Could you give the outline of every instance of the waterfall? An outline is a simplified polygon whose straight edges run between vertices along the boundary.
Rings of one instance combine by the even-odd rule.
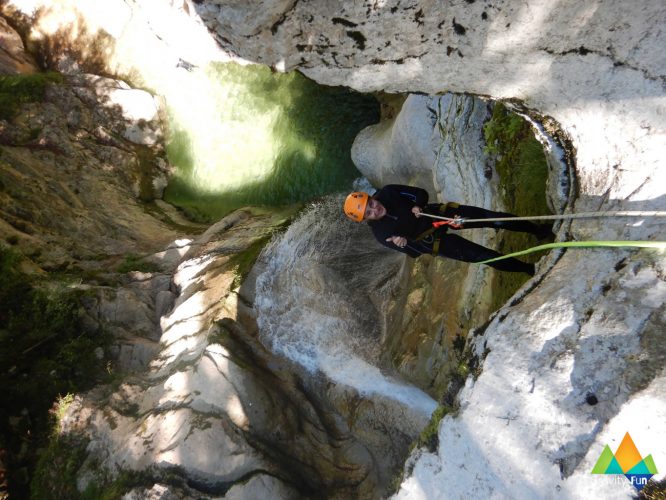
[[[321,372],[331,381],[356,390],[363,397],[375,397],[396,402],[413,413],[428,417],[436,407],[436,402],[422,391],[387,374],[379,367],[381,310],[382,295],[397,285],[402,255],[380,248],[373,239],[368,228],[347,220],[341,214],[342,196],[330,196],[307,209],[285,232],[268,246],[263,255],[266,267],[257,280],[256,306],[262,342],[274,352],[296,362],[312,374]]]

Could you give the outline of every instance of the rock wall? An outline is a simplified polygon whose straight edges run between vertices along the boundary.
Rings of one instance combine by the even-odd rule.
[[[88,292],[84,302],[87,328],[112,334],[115,339],[113,348],[101,357],[117,362],[120,370],[142,369],[155,353],[161,315],[173,300],[169,277],[163,273],[173,267],[174,255],[179,258],[178,241],[202,229],[191,224],[178,225],[182,221],[169,210],[164,211],[159,204],[169,171],[163,140],[162,101],[145,91],[131,88],[124,81],[88,74],[76,74],[55,78],[11,115],[0,121],[0,240],[25,256],[24,271],[48,278],[49,273],[56,273]],[[21,37],[2,19],[8,34],[0,44],[22,62],[34,59],[22,50]],[[123,269],[132,255],[139,267],[149,264],[155,268],[153,273],[126,273]],[[37,66],[15,68],[18,74],[35,73]],[[31,85],[17,79],[17,85]]]
[[[558,140],[576,177],[569,193],[569,208],[578,212],[614,209],[664,210],[664,174],[661,166],[664,147],[664,24],[666,13],[661,2],[545,2],[436,2],[397,1],[314,4],[310,2],[261,2],[247,6],[232,2],[201,2],[196,9],[224,47],[246,58],[286,70],[297,68],[319,82],[359,89],[434,93],[454,91],[512,100]],[[522,497],[547,496],[625,498],[633,491],[588,475],[605,444],[616,445],[628,430],[642,452],[666,462],[666,432],[662,341],[665,291],[663,257],[658,251],[584,250],[557,254],[535,279],[496,316],[475,343],[476,353],[485,361],[479,379],[469,379],[460,397],[460,413],[446,417],[440,427],[440,448],[435,454],[419,453],[409,463],[407,479],[397,496],[403,498],[444,498],[457,495]],[[635,221],[620,219],[586,221],[562,226],[560,239],[664,240],[663,222],[648,218]],[[404,180],[413,179],[413,165],[406,165]],[[380,163],[390,154],[382,147],[376,155]]]
[[[2,217],[0,237],[20,246],[27,255],[39,257],[40,267],[65,270],[74,266],[91,266],[93,262],[132,252],[143,253],[165,246],[180,234],[147,212],[145,205],[161,198],[169,170],[164,144],[162,121],[163,103],[148,92],[132,88],[123,81],[79,72],[53,79],[31,97],[13,113],[3,113],[4,119],[0,121],[0,161],[2,165]],[[1,54],[11,54],[15,61],[34,61],[33,56],[25,52],[21,36],[1,17],[3,33],[0,42]],[[28,66],[2,67],[1,74],[31,74],[38,69],[34,63]],[[19,93],[22,85],[38,85],[17,79],[15,87]],[[98,270],[109,266],[107,262],[95,266]],[[22,18],[14,18],[12,22],[20,24]]]
[[[634,191],[640,183],[625,182],[627,167],[608,169],[615,165],[636,165],[654,172],[659,160],[656,153],[661,145],[660,118],[664,57],[658,50],[665,15],[660,1],[643,2],[638,9],[621,2],[592,2],[582,6],[576,2],[560,2],[555,9],[550,2],[534,0],[517,6],[510,2],[450,2],[443,5],[427,1],[362,2],[321,6],[308,2],[260,2],[247,7],[230,2],[201,2],[195,9],[215,33],[222,46],[252,60],[288,70],[298,69],[315,80],[334,85],[346,85],[362,91],[416,92],[435,93],[451,91],[518,100],[537,113],[554,118],[575,148],[582,192],[621,199]],[[643,185],[643,196],[662,194]],[[247,24],[235,24],[239,18],[247,19]],[[637,98],[647,106],[635,106]]]
[[[91,75],[69,77],[61,84],[48,84],[43,101],[24,106],[18,115],[9,121],[3,121],[0,136],[1,161],[3,166],[3,214],[2,237],[16,240],[30,255],[39,254],[40,264],[49,269],[65,269],[83,261],[102,260],[131,252],[139,253],[166,245],[179,234],[157,221],[140,205],[160,197],[165,185],[168,167],[163,149],[157,143],[161,128],[158,117],[159,103],[147,92],[131,89],[123,82]]]

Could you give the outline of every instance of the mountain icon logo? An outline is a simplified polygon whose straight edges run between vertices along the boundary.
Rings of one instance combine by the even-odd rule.
[[[628,431],[614,454],[608,445],[605,446],[591,473],[594,474],[617,474],[624,475],[639,492],[642,489],[653,475],[658,473],[657,469],[651,454],[643,458],[634,443]]]

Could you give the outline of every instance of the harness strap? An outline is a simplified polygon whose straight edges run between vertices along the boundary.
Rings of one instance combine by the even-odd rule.
[[[432,226],[417,236],[414,241],[418,241],[425,240],[438,230],[441,228],[445,233],[447,228],[442,226],[449,226],[455,229],[461,228],[463,226],[456,224],[454,220],[444,220],[442,221],[433,221]],[[437,256],[441,242],[442,235],[435,234],[433,238],[432,249],[432,255]],[[447,208],[457,208],[459,204],[452,202],[444,204],[440,204],[438,208],[439,213],[445,213]]]
[[[435,230],[439,229],[439,225],[435,226],[435,224],[432,225],[435,227],[432,227],[420,234],[414,241],[424,241],[426,244],[431,242],[427,240],[432,238],[432,250],[431,252],[433,256],[438,255],[439,248],[441,243],[441,239],[444,234],[435,234]],[[444,232],[447,230],[444,228]]]
[[[442,236],[439,236],[434,240],[432,248],[432,254],[433,256],[437,256],[438,254]]]
[[[424,231],[415,238],[414,241],[420,241],[425,239],[429,236],[433,234],[438,228],[438,226],[436,227],[434,223],[433,226]]]

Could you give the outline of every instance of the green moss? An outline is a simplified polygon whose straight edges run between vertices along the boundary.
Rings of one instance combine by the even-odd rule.
[[[269,233],[252,243],[247,249],[232,256],[229,260],[229,264],[234,269],[235,275],[231,288],[234,289],[240,286],[254,265],[261,252],[268,242],[270,241],[272,234]]]
[[[82,500],[118,500],[125,494],[135,487],[146,486],[151,486],[152,483],[145,473],[133,471],[122,471],[118,476],[112,479],[107,478],[104,480],[90,484],[83,493],[76,497]]]
[[[106,471],[99,469],[95,478],[82,493],[77,490],[77,476],[87,457],[86,447],[89,441],[81,436],[73,434],[60,435],[54,434],[46,449],[42,454],[31,483],[30,498],[34,500],[117,500],[133,488],[139,486],[149,486],[151,482],[146,473],[131,471],[123,471],[115,477],[111,477]]]
[[[157,264],[143,260],[143,257],[138,256],[133,254],[129,254],[131,255],[126,256],[124,260],[115,270],[119,273],[125,273],[133,271],[136,271],[148,273],[156,272],[160,270],[159,266]]]
[[[503,104],[499,103],[494,106],[491,119],[483,126],[487,153],[497,156],[496,169],[499,179],[500,192],[507,211],[522,216],[551,214],[545,196],[548,168],[542,146],[536,139],[528,122],[519,116],[507,110]],[[500,272],[495,274],[493,286],[493,310],[499,309],[529,278],[526,274]],[[528,248],[536,244],[535,238],[529,234],[501,231],[499,241],[498,250],[504,254]],[[543,252],[526,255],[523,260],[536,263],[544,254]]]
[[[60,83],[64,80],[61,74],[52,72],[24,75],[0,75],[0,119],[10,120],[17,114],[21,104],[29,102],[34,102],[43,100],[45,90],[48,84],[56,83]]]
[[[416,447],[420,448],[423,447],[427,448],[431,452],[435,452],[439,444],[438,431],[440,422],[447,414],[451,413],[453,409],[450,407],[445,405],[441,405],[432,413],[430,421],[426,427],[422,431],[416,443]]]
[[[301,204],[296,204],[289,207],[282,208],[280,213],[282,218],[279,222],[274,224],[271,229],[252,243],[244,250],[231,256],[228,263],[233,268],[235,273],[235,277],[231,288],[234,289],[241,285],[251,270],[263,249],[270,241],[275,234],[285,230],[291,222],[303,208]],[[257,216],[262,209],[254,209]]]
[[[104,377],[104,364],[95,355],[95,348],[108,346],[110,338],[100,333],[82,328],[79,303],[82,293],[57,286],[47,289],[39,282],[19,272],[20,254],[0,245],[0,359],[0,392],[4,398],[0,411],[0,438],[7,452],[7,471],[10,494],[18,498],[26,497],[29,487],[26,477],[31,475],[37,459],[37,451],[45,446],[49,433],[49,410],[60,395],[79,392],[90,388]],[[30,444],[27,452],[21,451],[25,442]]]
[[[484,134],[486,142],[486,151],[498,157],[496,168],[500,181],[500,187],[505,205],[511,211],[520,215],[539,215],[550,213],[544,194],[548,171],[546,160],[541,144],[536,139],[528,122],[519,116],[507,110],[502,104],[498,103],[494,106],[491,119],[484,125]]]

